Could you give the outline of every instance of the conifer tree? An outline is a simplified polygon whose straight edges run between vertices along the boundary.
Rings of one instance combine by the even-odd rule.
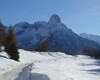
[[[10,26],[6,35],[5,44],[5,50],[8,54],[11,60],[12,59],[18,61],[19,59],[19,54],[17,46],[16,37],[16,35],[15,34],[12,26]]]
[[[3,47],[4,45],[5,34],[5,30],[3,25],[1,21],[0,22],[0,50],[2,45]]]

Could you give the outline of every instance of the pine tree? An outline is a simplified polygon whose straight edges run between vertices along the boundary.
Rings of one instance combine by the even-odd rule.
[[[10,56],[10,60],[11,59],[18,61],[19,59],[19,54],[17,46],[16,37],[16,35],[15,34],[12,26],[10,26],[6,35],[5,44],[5,50],[8,54]]]
[[[3,47],[4,45],[5,34],[5,30],[3,25],[1,21],[0,22],[0,49],[2,45]]]

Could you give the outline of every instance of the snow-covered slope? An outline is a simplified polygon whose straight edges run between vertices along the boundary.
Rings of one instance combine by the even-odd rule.
[[[19,50],[20,54],[20,62],[18,62],[5,58],[6,55],[7,57],[6,53],[0,53],[0,80],[81,80],[100,80],[100,60],[91,59],[90,57],[86,56],[79,55],[77,56],[73,56],[67,55],[63,53],[59,52],[58,53],[54,52],[31,52],[23,50]]]
[[[96,60],[91,59],[88,57],[81,56],[77,57],[67,56],[66,60],[65,58],[61,59],[48,60],[44,61],[37,62],[35,63],[35,67],[32,71],[32,73],[45,74],[46,75],[50,78],[48,79],[47,80],[80,80],[80,79],[83,80],[99,80],[100,78],[100,68],[97,64],[96,66]],[[41,77],[40,78],[38,76],[38,78],[33,74],[33,78],[37,78],[35,79],[33,80],[37,80],[41,79]],[[42,78],[44,78],[43,80],[45,80],[47,79],[44,79],[46,78],[42,76]],[[100,63],[99,64],[100,66]]]
[[[65,57],[65,54],[59,53],[60,52],[56,53],[51,52],[53,53],[47,52],[49,53],[39,52],[31,52],[23,50],[19,50],[20,54],[20,62],[17,62],[13,60],[10,60],[8,56],[7,57],[7,53],[3,52],[0,52],[0,66],[1,64],[0,69],[0,80],[33,80],[32,76],[31,75],[31,71],[32,67],[36,67],[34,65],[34,62],[37,62],[45,60],[50,60],[56,58],[54,57],[58,58],[62,58]]]
[[[54,14],[53,14],[48,22],[42,21],[35,22],[34,24],[30,24],[26,22],[21,22],[16,24],[14,27],[15,32],[16,32],[18,44],[20,48],[28,50],[34,50],[45,41],[48,41],[49,43],[49,44],[51,51],[56,51],[56,52],[60,51],[68,54],[72,54],[81,53],[84,47],[95,48],[100,48],[100,46],[95,42],[90,40],[84,39],[80,37],[76,34],[70,29],[68,29],[68,27],[62,23],[60,17],[58,15]]]
[[[96,42],[100,45],[100,36],[99,35],[95,35],[91,34],[81,33],[80,36],[87,39],[92,40]]]
[[[26,75],[28,73],[29,75],[30,71],[28,69],[31,63],[27,62],[29,63],[25,62],[26,63],[21,62],[17,62],[13,60],[10,60],[6,53],[4,52],[1,53],[0,51],[0,80],[17,80],[16,78],[20,77],[20,75],[19,75],[21,71],[22,73],[23,69],[27,67],[26,73],[27,71]],[[28,76],[25,76],[23,75],[25,79],[20,79],[22,78],[18,79],[21,80],[19,79],[23,80],[27,80]],[[29,65],[29,66],[28,67],[28,65]]]

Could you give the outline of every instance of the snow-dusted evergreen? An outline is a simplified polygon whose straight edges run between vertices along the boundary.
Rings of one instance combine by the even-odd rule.
[[[53,14],[48,22],[42,21],[35,22],[34,24],[30,24],[26,22],[22,22],[18,23],[14,26],[14,30],[15,30],[17,36],[17,40],[20,48],[30,50],[34,50],[41,44],[46,40],[49,42],[51,49],[51,51],[59,51],[64,52],[68,54],[82,53],[80,52],[82,51],[84,47],[88,47],[97,48],[95,49],[100,48],[98,44],[92,41],[85,39],[84,39],[80,37],[76,34],[70,29],[68,29],[68,27],[62,23],[60,17],[58,15],[54,14],[54,16]]]

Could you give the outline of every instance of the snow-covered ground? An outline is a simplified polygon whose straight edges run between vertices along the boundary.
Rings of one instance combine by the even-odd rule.
[[[90,57],[86,56],[79,55],[75,57],[73,56],[67,55],[63,53],[57,52],[46,52],[48,53],[40,52],[31,52],[19,49],[20,55],[20,62],[18,62],[8,59],[8,58],[5,52],[0,53],[0,80],[100,80],[100,60],[91,59]]]

